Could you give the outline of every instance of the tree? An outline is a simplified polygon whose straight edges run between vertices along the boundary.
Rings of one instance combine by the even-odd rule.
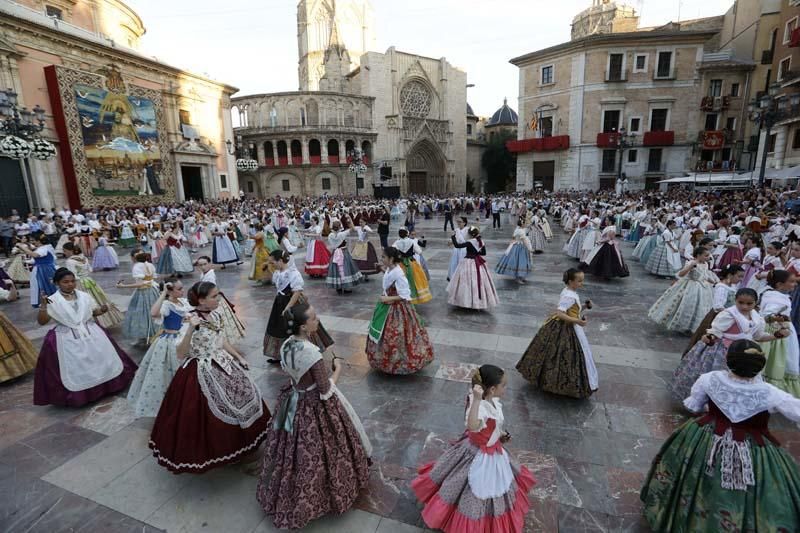
[[[515,140],[516,136],[514,132],[506,129],[502,129],[493,136],[489,141],[481,159],[482,167],[486,170],[488,178],[487,189],[487,193],[492,193],[506,190],[507,183],[515,178],[516,168],[516,159],[515,155],[509,152],[506,147],[506,142],[510,140]]]

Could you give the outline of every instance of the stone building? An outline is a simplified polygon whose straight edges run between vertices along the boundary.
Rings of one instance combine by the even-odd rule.
[[[486,119],[476,115],[471,106],[467,103],[466,113],[467,125],[466,137],[467,135],[466,185],[467,191],[471,187],[476,193],[485,190],[488,179],[488,175],[482,164],[482,157],[486,147]]]
[[[372,13],[368,2],[314,2],[303,0],[298,6],[298,22],[303,36],[308,21],[328,16],[327,24],[318,25],[329,32],[316,83],[307,78],[309,60],[303,38],[300,45],[300,85],[320,89],[296,92],[245,96],[233,99],[236,133],[245,147],[251,147],[251,154],[258,154],[259,168],[242,176],[245,193],[257,195],[294,194],[384,194],[384,190],[401,194],[465,190],[467,149],[466,74],[442,58],[437,59],[401,52],[392,47],[384,53],[351,49],[344,37],[349,32],[339,26],[344,6],[357,5],[361,13]],[[366,172],[357,176],[350,171],[348,157],[354,147],[365,153]],[[350,23],[350,35],[366,19]],[[371,36],[370,28],[363,28],[362,36]]]
[[[46,121],[41,136],[56,145],[58,156],[48,161],[0,159],[0,214],[14,207],[24,212],[35,207],[117,205],[150,205],[190,198],[215,198],[237,193],[239,187],[233,158],[226,153],[225,140],[232,138],[229,97],[238,89],[160,62],[138,52],[140,37],[146,32],[142,21],[134,11],[118,0],[21,0],[0,3],[0,87],[15,89],[21,106],[31,108],[38,104],[45,109]],[[141,193],[141,188],[148,179],[153,185],[150,192]],[[92,105],[99,98],[112,114]]]
[[[777,85],[773,92],[777,102],[777,116],[768,138],[766,128],[759,129],[758,157],[756,174],[758,174],[764,150],[767,150],[766,169],[782,170],[787,167],[800,166],[800,0],[785,0],[780,3],[777,19],[774,24],[774,32],[771,43],[771,71],[773,75],[769,82]],[[765,92],[760,92],[755,98],[762,96]],[[769,87],[764,87],[761,91],[766,91]]]

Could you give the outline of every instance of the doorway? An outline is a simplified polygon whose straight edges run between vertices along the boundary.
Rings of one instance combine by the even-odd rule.
[[[0,216],[9,216],[12,209],[16,209],[21,217],[25,217],[30,211],[30,207],[21,165],[19,161],[3,157],[0,157],[0,188]]]
[[[536,188],[540,187],[547,191],[553,191],[554,187],[554,183],[555,161],[537,161],[533,163],[533,173],[534,187]]]
[[[409,191],[407,191],[411,194],[423,194],[427,192],[426,184],[427,178],[427,172],[421,171],[411,171],[408,175],[408,179]]]
[[[204,200],[201,169],[202,168],[194,166],[181,166],[181,171],[184,194],[184,200]]]

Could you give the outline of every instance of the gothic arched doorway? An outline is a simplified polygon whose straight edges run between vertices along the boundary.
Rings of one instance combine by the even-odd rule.
[[[446,191],[446,161],[439,147],[429,140],[425,139],[415,144],[409,152],[406,159],[406,164],[408,184],[407,192],[413,194],[438,193]]]

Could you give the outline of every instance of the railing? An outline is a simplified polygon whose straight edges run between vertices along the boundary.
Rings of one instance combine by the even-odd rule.
[[[627,81],[627,71],[614,71],[612,72],[606,72],[605,82],[623,82]]]
[[[674,143],[674,138],[675,136],[674,131],[649,131],[644,133],[643,140],[643,146],[672,146]]]
[[[324,124],[308,125],[272,126],[265,124],[260,126],[251,124],[247,126],[242,126],[234,128],[237,132],[248,133],[256,133],[275,134],[301,132],[312,132],[316,131],[337,132],[351,132],[356,133],[369,132],[373,129],[371,125],[328,125]]]
[[[796,47],[800,46],[800,27],[798,27],[793,30],[791,34],[790,39],[788,46],[789,47]]]
[[[275,166],[275,162],[274,158],[265,158],[265,166],[268,167],[273,167]]]
[[[339,156],[337,155],[329,155],[328,158],[328,163],[331,164],[339,164]]]
[[[292,156],[291,161],[292,159],[292,165],[302,165],[302,156]]]
[[[718,111],[730,108],[731,98],[728,94],[725,96],[706,96],[701,99],[701,111]]]
[[[313,165],[319,165],[321,162],[321,157],[320,155],[317,155],[313,156],[309,156],[310,163]]]

